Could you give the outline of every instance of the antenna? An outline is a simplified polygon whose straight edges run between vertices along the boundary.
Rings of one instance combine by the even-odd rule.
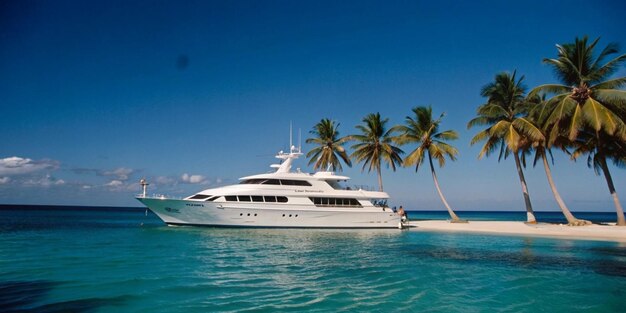
[[[299,127],[299,144],[298,148],[299,152],[302,152],[301,145],[301,130]]]
[[[290,138],[289,147],[291,151],[293,145],[292,140],[293,142],[292,137],[292,121],[290,121]]]

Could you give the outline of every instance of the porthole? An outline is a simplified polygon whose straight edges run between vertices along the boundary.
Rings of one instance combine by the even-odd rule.
[[[240,216],[243,216],[243,213],[240,213]]]
[[[291,213],[289,216],[290,217],[292,217]]]
[[[247,216],[250,216],[250,213],[248,213]]]
[[[255,212],[254,216],[256,217],[257,215]]]
[[[285,214],[282,214],[282,217],[285,217]]]
[[[298,217],[297,213],[295,216],[296,217]]]

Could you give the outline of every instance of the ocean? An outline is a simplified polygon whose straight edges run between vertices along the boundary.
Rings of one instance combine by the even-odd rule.
[[[10,206],[0,206],[0,312],[542,312],[623,312],[626,305],[626,244],[607,242],[396,230],[237,229],[164,226],[157,217],[141,208]],[[525,212],[458,212],[460,217],[472,220],[524,220]],[[615,219],[614,213],[583,213],[576,216],[600,222],[609,222]],[[408,212],[411,219],[448,218],[445,212]],[[540,213],[538,220],[560,221],[559,213]]]

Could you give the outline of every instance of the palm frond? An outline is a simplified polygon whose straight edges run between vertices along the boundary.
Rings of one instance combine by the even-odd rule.
[[[601,67],[596,69],[591,73],[590,82],[593,83],[601,81],[607,77],[611,76],[613,74],[619,69],[622,62],[626,61],[626,54],[623,54],[611,60],[606,63]],[[596,62],[602,61],[599,57]],[[613,53],[617,53],[617,50],[614,50]],[[609,48],[609,46],[606,47]]]
[[[520,139],[521,137],[520,135],[515,128],[512,123],[509,123],[509,126],[507,131],[504,137],[504,140],[509,150],[510,150],[514,153],[518,151],[520,143]]]
[[[594,98],[600,102],[611,108],[611,110],[618,114],[620,114],[624,117],[626,117],[626,100],[626,90],[608,89],[595,89],[594,92]]]
[[[582,112],[586,123],[591,126],[597,132],[603,129],[608,135],[613,135],[618,127],[620,127],[623,123],[620,118],[613,113],[600,103],[592,98],[589,98],[585,103],[582,108]]]
[[[501,156],[503,152],[502,150],[505,145],[504,146],[503,141],[501,138],[493,137],[488,137],[487,141],[485,143],[481,149],[480,153],[479,151],[478,159],[481,159],[486,156],[488,157],[495,149],[500,148],[500,154]],[[499,159],[500,161],[500,156]]]
[[[511,123],[514,128],[520,130],[523,135],[528,138],[533,142],[542,142],[546,140],[541,130],[534,124],[526,118],[517,118]]]
[[[446,162],[445,155],[438,145],[432,145],[428,147],[428,152],[431,157],[436,159],[440,168],[444,167]]]
[[[567,93],[570,91],[571,87],[566,86],[558,84],[544,84],[546,85],[541,85],[532,89],[528,94],[528,98],[536,97],[537,96],[541,93],[552,94],[560,94]]]
[[[500,137],[504,137],[508,134],[507,133],[511,126],[511,122],[507,120],[501,120],[493,126],[492,126],[490,130],[490,134],[491,136]]]
[[[477,143],[487,139],[491,137],[490,133],[491,128],[488,128],[478,133],[471,139],[470,144],[471,145],[473,145]]]
[[[458,139],[459,136],[457,132],[453,130],[448,130],[432,135],[433,138],[441,140],[454,140]]]
[[[430,146],[435,146],[441,153],[444,156],[449,158],[453,161],[455,161],[456,157],[459,153],[458,149],[444,142],[438,141],[433,141],[433,144]]]
[[[566,97],[560,97],[560,102],[559,100],[554,109],[548,118],[546,123],[550,124],[554,124],[559,122],[562,120],[566,120],[571,115],[573,111],[577,106],[577,104],[572,98],[568,96]]]
[[[618,89],[626,86],[626,77],[618,78],[600,83],[591,87],[596,98],[600,93],[615,92],[621,92],[621,95],[617,94],[614,100],[623,102],[625,97],[624,94],[626,91]]]
[[[592,65],[591,68],[595,69],[599,67],[600,67],[601,62],[608,56],[612,54],[617,53],[619,52],[619,48],[617,44],[615,43],[609,43],[598,56],[595,61]],[[600,39],[598,38],[597,40],[596,38],[596,42]]]
[[[479,116],[470,120],[467,125],[467,129],[469,129],[475,126],[489,125],[492,124],[490,118],[485,116]]]
[[[418,170],[420,165],[423,163],[424,159],[424,148],[423,146],[419,146],[408,155],[405,157],[403,166],[407,167],[415,165],[416,171]]]
[[[580,106],[576,105],[574,109],[574,112],[571,117],[569,125],[569,133],[568,138],[571,140],[575,140],[577,136],[579,131],[583,124],[583,118]]]

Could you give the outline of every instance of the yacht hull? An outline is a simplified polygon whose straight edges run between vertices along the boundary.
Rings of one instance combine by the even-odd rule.
[[[161,198],[138,197],[136,198],[146,206],[168,225],[210,226],[231,227],[261,227],[284,228],[397,228],[400,222],[400,217],[388,208],[358,208],[318,207],[289,204],[221,203]]]

